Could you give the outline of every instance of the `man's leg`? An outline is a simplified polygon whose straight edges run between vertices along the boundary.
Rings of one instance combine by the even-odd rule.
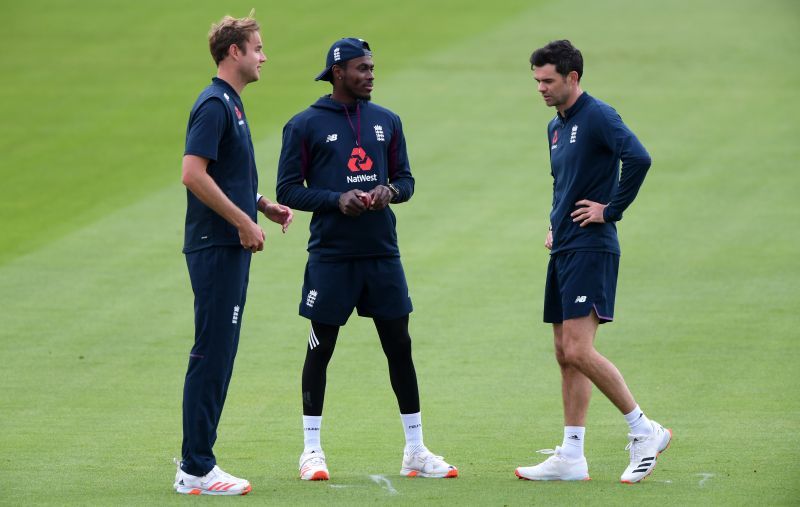
[[[182,458],[174,485],[178,492],[193,494],[245,494],[251,490],[246,480],[233,477],[219,469],[212,450],[216,440],[216,432],[230,383],[241,327],[251,255],[248,251],[238,248],[214,247],[187,254],[186,258],[195,297],[195,342],[189,355],[189,361],[184,385],[183,408],[183,433]],[[225,484],[227,489],[218,491],[209,489],[214,483]]]
[[[592,392],[592,383],[590,379],[566,361],[564,354],[563,335],[563,324],[557,323],[553,325],[555,351],[556,359],[559,365],[562,378],[562,398],[564,414],[564,435],[561,447],[561,454],[565,457],[573,460],[584,459],[585,423]]]
[[[562,369],[572,370],[588,379],[624,414],[631,412],[636,406],[634,399],[618,369],[594,348],[594,341],[599,321],[597,316],[593,311],[589,316],[565,320],[562,325],[561,349],[559,363]],[[572,374],[570,388],[564,387],[568,394],[576,396],[575,402],[565,403],[565,421],[569,426],[572,421],[578,426],[584,426],[591,388],[586,395],[586,382]]]
[[[610,361],[595,350],[593,343],[599,320],[593,311],[589,316],[580,318],[566,320],[563,324],[562,335],[562,345],[566,364],[577,369],[592,381],[623,414],[631,429],[629,436],[630,463],[621,476],[621,481],[627,483],[639,482],[653,472],[658,454],[667,448],[671,439],[671,431],[654,422],[650,421],[639,408],[619,371]]]
[[[391,384],[397,399],[406,440],[401,474],[410,477],[452,478],[458,476],[457,468],[445,462],[443,458],[432,453],[425,447],[423,440],[418,384],[411,351],[411,338],[408,331],[409,316],[407,315],[399,318],[387,320],[373,319],[388,363]]]
[[[410,414],[420,412],[420,404],[417,379],[412,357],[411,340],[408,330],[409,317],[407,315],[398,319],[390,320],[373,319],[380,339],[382,348],[386,356],[389,370],[391,385],[396,396],[401,414]]]
[[[334,351],[340,326],[324,324],[312,321],[302,375],[303,421],[304,443],[304,450],[300,458],[299,466],[301,479],[306,480],[329,480],[329,475],[325,458],[321,445],[321,433],[322,415],[326,385],[326,372]]]

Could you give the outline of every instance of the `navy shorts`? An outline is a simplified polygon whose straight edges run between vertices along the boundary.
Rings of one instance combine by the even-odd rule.
[[[384,257],[330,261],[309,258],[305,269],[304,282],[299,310],[300,315],[316,322],[331,325],[341,326],[346,323],[354,308],[358,310],[358,315],[381,320],[392,320],[408,315],[413,309],[404,272],[400,259],[396,257]]]
[[[561,323],[565,320],[587,316],[594,310],[601,323],[613,321],[613,315],[619,263],[619,255],[605,252],[575,251],[552,255],[548,266],[544,302],[544,323]]]

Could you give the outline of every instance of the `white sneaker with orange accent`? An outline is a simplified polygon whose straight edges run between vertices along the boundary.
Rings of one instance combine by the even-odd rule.
[[[444,461],[443,457],[435,455],[423,446],[415,450],[412,454],[404,453],[401,471],[400,473],[405,476],[410,477],[445,478],[454,478],[458,477],[458,471],[456,467],[451,465]]]
[[[543,462],[537,465],[528,467],[518,467],[515,471],[515,475],[521,479],[536,481],[586,481],[590,480],[588,472],[588,465],[585,457],[574,459],[568,459],[561,454],[561,447],[557,446],[555,449],[545,449],[536,451],[541,454],[548,454],[552,455]]]
[[[655,421],[650,421],[653,431],[650,435],[642,435],[628,434],[629,442],[625,449],[630,451],[630,464],[623,473],[621,477],[621,482],[630,484],[639,482],[651,474],[655,467],[657,458],[661,452],[665,451],[669,447],[672,437],[672,431],[663,427]]]
[[[326,463],[325,453],[320,449],[314,449],[309,451],[305,451],[300,457],[299,462],[300,478],[303,480],[317,481],[322,480],[329,480],[329,472]]]
[[[183,471],[180,467],[180,463],[177,463],[178,467],[174,485],[175,491],[182,494],[197,495],[245,495],[252,490],[250,483],[246,480],[232,476],[216,466],[207,474],[200,477],[191,475]]]

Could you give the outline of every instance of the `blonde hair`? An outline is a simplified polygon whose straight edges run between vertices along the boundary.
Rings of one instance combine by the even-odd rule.
[[[260,30],[258,22],[254,19],[255,9],[253,9],[247,17],[241,18],[236,18],[226,15],[219,22],[212,25],[208,35],[209,39],[209,47],[212,57],[217,65],[227,56],[229,47],[234,43],[242,52],[246,52],[245,43],[249,38],[251,34]]]

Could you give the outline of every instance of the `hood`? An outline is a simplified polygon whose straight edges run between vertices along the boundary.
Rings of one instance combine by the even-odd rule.
[[[345,106],[350,113],[355,112],[357,106],[362,109],[366,107],[371,102],[366,100],[359,100],[352,104],[346,105],[340,102],[333,100],[330,95],[326,95],[319,98],[311,107],[317,109],[321,109],[339,112],[343,115]]]

